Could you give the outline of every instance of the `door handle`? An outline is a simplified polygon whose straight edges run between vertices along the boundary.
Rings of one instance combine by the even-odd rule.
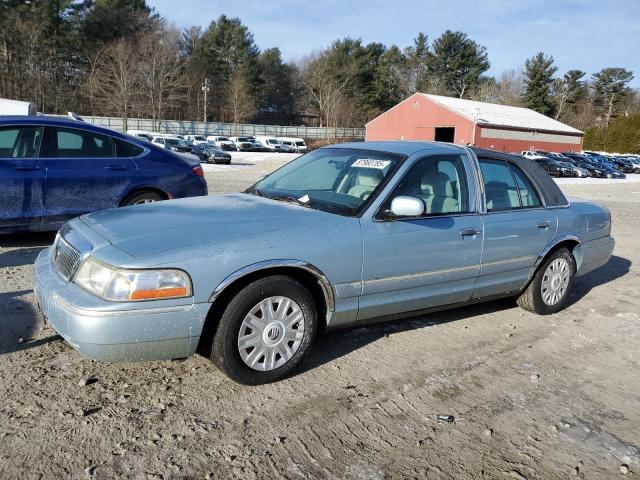
[[[38,166],[14,166],[15,170],[24,171],[31,171],[40,170],[40,167]]]
[[[465,228],[460,231],[460,234],[463,236],[473,236],[481,233],[481,229],[479,228]]]
[[[537,223],[537,228],[542,229],[546,229],[550,227],[550,221],[546,220],[545,221],[541,221]]]
[[[127,169],[127,167],[126,166],[118,165],[113,165],[109,166],[107,166],[103,167],[107,170],[116,171],[123,171]]]

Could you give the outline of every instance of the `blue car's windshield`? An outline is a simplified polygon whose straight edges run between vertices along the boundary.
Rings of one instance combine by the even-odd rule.
[[[376,195],[379,190],[405,157],[398,154],[370,150],[341,148],[323,148],[299,157],[258,182],[245,192],[284,201],[288,201],[312,208],[347,216],[355,216],[368,199]]]

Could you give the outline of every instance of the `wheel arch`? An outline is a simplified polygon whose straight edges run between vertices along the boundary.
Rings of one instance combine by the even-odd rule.
[[[318,312],[319,327],[323,330],[326,326],[328,314],[335,310],[335,295],[332,287],[327,277],[315,266],[303,261],[288,259],[279,259],[259,262],[240,269],[228,276],[217,285],[208,299],[211,304],[203,329],[197,349],[201,351],[208,349],[210,345],[225,307],[240,290],[252,282],[261,278],[274,275],[286,275],[298,281],[306,287],[314,298]]]
[[[582,262],[582,242],[580,238],[574,235],[566,234],[555,238],[550,242],[546,246],[539,255],[529,275],[529,280],[527,286],[539,268],[553,252],[560,248],[566,247],[572,254],[576,262],[577,269],[579,269]]]
[[[153,192],[158,194],[162,196],[166,200],[170,198],[170,196],[168,193],[157,187],[149,186],[135,186],[129,190],[122,196],[120,201],[118,204],[119,207],[123,206],[129,198],[140,193],[147,192]]]

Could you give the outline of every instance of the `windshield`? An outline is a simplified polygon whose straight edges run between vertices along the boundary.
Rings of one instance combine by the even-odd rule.
[[[200,141],[206,141],[206,138],[205,137],[200,135],[197,135],[193,137],[195,140]]]
[[[297,158],[258,182],[245,192],[285,201],[291,201],[307,207],[348,216],[355,216],[368,199],[375,195],[405,157],[402,155],[377,151],[341,148],[323,148]]]
[[[268,138],[268,143],[273,144],[279,144],[280,142],[276,139],[270,138],[269,140]]]
[[[297,141],[295,142],[296,146],[305,146],[305,145],[304,141]]]
[[[241,137],[237,138],[237,141],[240,142],[250,142],[251,140],[249,138],[245,137]]]
[[[170,145],[177,145],[182,146],[186,145],[184,141],[179,139],[169,138],[165,138],[165,143],[169,144]]]
[[[228,141],[230,140],[226,137],[218,137],[218,141]]]

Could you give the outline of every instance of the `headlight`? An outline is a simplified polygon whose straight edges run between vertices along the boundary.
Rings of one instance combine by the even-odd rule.
[[[111,301],[137,301],[188,297],[192,295],[191,280],[186,272],[175,269],[143,270],[131,270],[119,269],[105,264],[90,257],[83,263],[74,277],[74,282],[86,290],[101,298]]]

